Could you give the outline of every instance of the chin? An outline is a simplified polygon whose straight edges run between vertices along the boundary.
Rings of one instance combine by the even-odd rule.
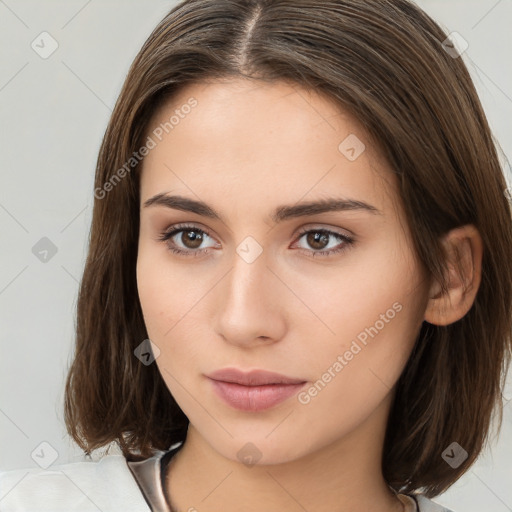
[[[250,435],[226,439],[210,439],[206,436],[205,439],[215,451],[227,459],[247,466],[247,467],[284,464],[289,463],[308,455],[310,450],[314,450],[314,446],[310,445],[306,439],[294,439],[294,436],[283,432],[279,435],[275,435],[274,439],[268,438],[268,430],[259,434],[253,433]],[[274,436],[274,433],[269,436]]]

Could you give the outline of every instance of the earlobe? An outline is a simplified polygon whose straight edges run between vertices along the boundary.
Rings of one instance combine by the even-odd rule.
[[[448,325],[462,318],[470,309],[474,302],[481,280],[481,270],[483,251],[483,242],[479,232],[474,225],[467,225],[451,230],[442,240],[447,252],[446,270],[447,274],[447,292],[443,292],[440,282],[433,283],[429,292],[429,298],[425,314],[424,320],[435,325]]]

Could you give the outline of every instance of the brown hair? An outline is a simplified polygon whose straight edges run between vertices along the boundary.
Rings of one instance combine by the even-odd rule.
[[[155,364],[144,366],[134,355],[134,350],[147,336],[137,292],[136,267],[139,220],[139,164],[126,171],[126,164],[141,147],[152,115],[170,96],[190,83],[218,78],[247,77],[269,81],[286,80],[327,97],[362,123],[398,176],[400,196],[412,234],[414,248],[429,277],[444,284],[445,255],[440,237],[456,227],[472,223],[480,231],[484,246],[481,284],[472,308],[461,320],[444,327],[424,322],[410,358],[398,382],[394,403],[389,417],[382,464],[384,477],[395,490],[406,493],[423,492],[428,498],[443,492],[471,466],[487,441],[496,409],[502,422],[501,386],[510,362],[512,311],[512,223],[505,182],[492,136],[473,84],[461,58],[453,58],[441,45],[447,36],[434,21],[408,0],[188,0],[177,5],[155,28],[132,64],[104,136],[97,161],[94,208],[89,249],[77,305],[76,350],[66,383],[65,418],[69,434],[87,452],[117,441],[126,456],[148,456],[185,438],[188,420],[170,394]],[[453,470],[440,455],[455,440],[470,454],[463,464]]]

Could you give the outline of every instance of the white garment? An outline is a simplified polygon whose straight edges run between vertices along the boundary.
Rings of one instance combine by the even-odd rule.
[[[107,455],[97,462],[88,461],[65,464],[44,469],[13,470],[0,473],[0,512],[103,512],[152,512],[147,504],[122,455]]]
[[[89,461],[70,463],[52,467],[47,470],[36,468],[0,472],[0,512],[151,512],[134,475],[128,466],[126,459],[121,455],[106,455],[97,462]],[[162,451],[142,462],[146,468],[152,468],[149,474],[154,476],[146,481],[153,480],[155,489],[160,486],[159,462],[167,452]],[[419,512],[452,512],[419,494],[416,498],[419,506]],[[411,510],[415,510],[413,504]]]

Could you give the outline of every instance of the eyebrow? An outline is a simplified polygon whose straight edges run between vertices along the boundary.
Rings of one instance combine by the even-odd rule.
[[[382,212],[372,205],[362,201],[351,199],[347,199],[329,198],[315,201],[299,203],[292,205],[284,205],[277,207],[271,216],[272,221],[276,223],[295,218],[330,212],[347,211],[362,211],[377,215],[383,215]],[[224,222],[221,215],[214,209],[204,202],[177,195],[168,195],[164,193],[160,193],[144,201],[143,207],[156,206],[156,205],[193,213]]]

